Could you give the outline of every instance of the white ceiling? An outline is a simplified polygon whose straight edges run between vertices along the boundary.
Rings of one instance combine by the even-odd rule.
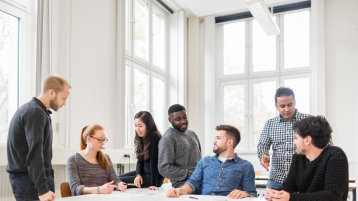
[[[180,9],[184,9],[188,15],[194,15],[198,17],[201,17],[213,15],[217,16],[235,13],[247,11],[245,0],[163,0],[166,4],[176,10]],[[307,1],[305,0],[265,0],[266,6],[274,6],[293,3],[298,2]]]

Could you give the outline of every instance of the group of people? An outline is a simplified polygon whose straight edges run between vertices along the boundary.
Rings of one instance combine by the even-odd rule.
[[[128,183],[134,183],[135,187],[156,190],[163,184],[163,178],[168,178],[173,186],[167,192],[167,197],[178,197],[185,194],[196,194],[226,196],[232,199],[237,199],[257,196],[254,167],[250,162],[240,157],[234,150],[241,140],[240,130],[230,125],[217,125],[214,141],[213,156],[202,157],[201,145],[196,133],[188,129],[188,120],[185,107],[176,103],[168,108],[168,119],[171,125],[162,136],[157,127],[151,114],[146,111],[140,111],[134,116],[135,134],[134,144],[137,161],[136,170],[119,176],[115,172],[110,157],[101,151],[104,145],[108,141],[103,127],[97,124],[86,126],[81,131],[81,151],[70,156],[67,161],[66,170],[72,195],[78,195],[94,193],[105,194],[111,193],[115,190],[126,191]],[[290,88],[282,87],[277,89],[275,96],[275,105],[280,115],[267,121],[261,134],[257,149],[259,159],[261,164],[270,174],[264,197],[270,201],[321,200],[346,201],[348,193],[348,166],[347,157],[341,148],[332,145],[331,140],[332,130],[327,120],[322,116],[315,116],[299,113],[295,107],[295,98],[294,93]],[[9,173],[10,181],[16,200],[38,200],[45,201],[55,199],[54,188],[54,174],[51,163],[52,155],[52,128],[49,108],[55,111],[65,105],[71,86],[66,80],[55,76],[49,76],[44,82],[42,94],[19,108],[12,119],[10,124],[7,147],[8,164],[6,169]],[[273,153],[272,158],[269,151],[272,146]]]

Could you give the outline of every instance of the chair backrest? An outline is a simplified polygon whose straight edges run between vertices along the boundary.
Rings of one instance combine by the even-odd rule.
[[[68,182],[62,182],[60,186],[61,196],[62,197],[69,197],[71,196],[71,192],[70,187]]]

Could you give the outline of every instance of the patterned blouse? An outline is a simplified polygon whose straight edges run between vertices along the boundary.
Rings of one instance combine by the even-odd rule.
[[[270,174],[269,179],[273,180],[282,184],[287,176],[290,166],[292,158],[296,151],[295,147],[293,144],[295,137],[295,132],[293,129],[293,124],[309,116],[306,114],[300,113],[296,110],[295,114],[291,120],[286,122],[280,115],[268,120],[265,125],[261,134],[257,149],[259,159],[261,162],[262,155],[269,155],[269,151],[272,144],[273,155],[271,158],[270,170]]]

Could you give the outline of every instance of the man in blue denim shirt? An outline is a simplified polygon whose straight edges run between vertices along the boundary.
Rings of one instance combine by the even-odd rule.
[[[199,161],[193,174],[181,188],[172,188],[168,190],[167,195],[169,197],[178,197],[185,194],[190,194],[194,192],[204,195],[217,195],[226,196],[232,199],[238,199],[248,197],[256,197],[255,175],[253,167],[251,163],[238,157],[234,152],[235,147],[240,141],[240,133],[238,129],[229,125],[220,125],[216,127],[217,133],[215,137],[213,152],[217,155],[210,157],[205,157]]]

